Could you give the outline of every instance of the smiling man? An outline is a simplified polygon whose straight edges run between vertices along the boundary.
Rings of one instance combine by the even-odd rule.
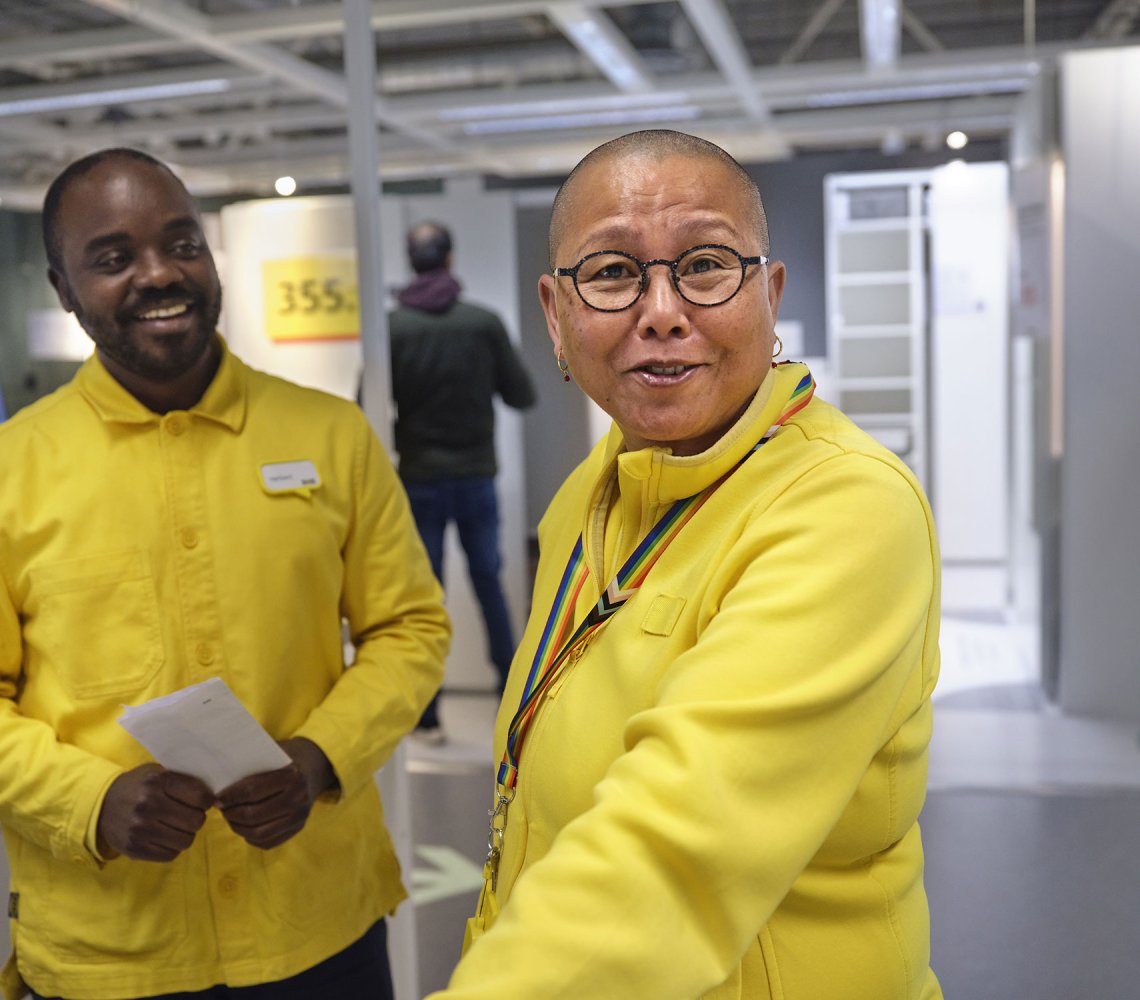
[[[216,330],[221,308],[220,282],[192,197],[166,165],[138,151],[112,148],[75,162],[56,179],[45,197],[43,223],[51,283],[95,343],[95,354],[69,384],[0,426],[0,817],[10,858],[13,953],[3,974],[3,995],[95,1000],[160,996],[289,1000],[392,997],[383,918],[405,897],[373,776],[438,688],[450,632],[439,591],[394,470],[357,406],[252,370],[231,354]],[[155,764],[116,722],[122,709],[212,677],[221,677],[285,751],[292,763],[218,789]],[[345,668],[341,623],[346,620],[356,652],[352,669]]]

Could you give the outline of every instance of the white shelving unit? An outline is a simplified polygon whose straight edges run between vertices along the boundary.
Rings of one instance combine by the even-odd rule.
[[[928,309],[926,247],[927,235],[926,194],[930,183],[928,171],[884,173],[835,174],[825,179],[827,333],[833,402],[857,423],[905,460],[926,486],[929,472],[929,426],[927,394]]]
[[[998,612],[1008,607],[1011,509],[1009,501],[1009,241],[1008,172],[1004,163],[952,163],[929,169],[830,175],[825,181],[827,323],[830,401],[912,466],[931,501],[943,554],[942,594],[944,610]]]

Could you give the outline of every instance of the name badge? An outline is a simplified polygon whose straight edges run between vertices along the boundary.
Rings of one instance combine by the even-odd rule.
[[[261,476],[264,489],[270,494],[299,493],[306,496],[321,485],[320,477],[313,462],[308,459],[288,462],[268,463],[261,466]]]

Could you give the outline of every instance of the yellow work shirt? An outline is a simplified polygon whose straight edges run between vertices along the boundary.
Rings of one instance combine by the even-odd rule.
[[[406,896],[373,777],[439,685],[450,632],[441,597],[392,466],[356,405],[255,371],[225,350],[218,373],[196,407],[159,416],[141,405],[92,357],[71,383],[0,425],[0,815],[11,864],[13,958],[4,975],[5,997],[17,997],[20,977],[42,994],[96,999],[270,982],[296,974],[343,949]],[[341,790],[318,801],[302,833],[268,852],[246,845],[213,809],[190,849],[170,864],[99,858],[93,837],[103,797],[114,777],[150,757],[116,722],[123,708],[219,676],[276,740],[300,735],[316,743],[332,762]],[[341,619],[348,621],[356,664],[345,668]]]

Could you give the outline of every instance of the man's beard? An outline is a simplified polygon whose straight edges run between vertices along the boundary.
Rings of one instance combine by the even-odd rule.
[[[222,306],[222,292],[219,285],[215,295],[189,295],[183,289],[174,292],[192,300],[195,309],[200,311],[193,329],[185,335],[169,335],[152,342],[152,350],[146,350],[132,338],[126,328],[135,314],[170,298],[173,290],[165,289],[161,296],[150,296],[154,301],[150,304],[145,299],[132,305],[132,314],[121,312],[109,323],[91,319],[78,303],[74,304],[75,317],[94,342],[98,350],[120,365],[124,369],[147,379],[158,382],[172,381],[191,369],[208,349],[217,328]]]

